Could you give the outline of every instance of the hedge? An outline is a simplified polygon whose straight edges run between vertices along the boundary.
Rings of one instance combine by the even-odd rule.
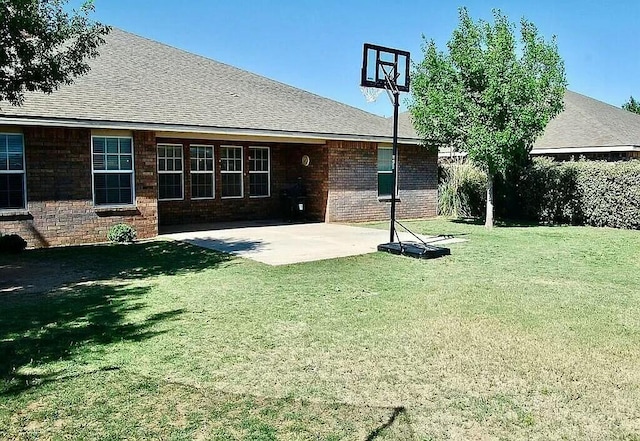
[[[567,224],[605,226],[617,228],[640,229],[640,161],[609,162],[595,161],[556,162],[548,158],[535,158],[521,172],[496,182],[495,191],[496,214],[503,218],[530,220],[551,224]],[[475,188],[459,187],[468,194],[462,199],[468,200],[475,197],[484,190],[482,180],[474,180]]]
[[[580,199],[580,213],[585,224],[596,226],[606,226],[618,228],[640,229],[640,161],[634,160],[625,162],[610,163],[604,162],[596,162],[589,164],[585,161],[579,162],[578,170],[577,189]]]

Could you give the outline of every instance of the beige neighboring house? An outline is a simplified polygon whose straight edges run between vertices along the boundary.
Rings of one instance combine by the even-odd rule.
[[[561,160],[577,159],[581,157],[593,160],[617,160],[640,159],[640,115],[622,109],[583,95],[567,90],[564,98],[565,110],[549,123],[542,136],[537,139],[531,152],[535,156],[546,156]],[[441,148],[439,154],[440,160],[463,156],[462,152],[451,152],[448,148]],[[405,132],[411,128],[410,115],[408,111],[401,115],[401,126]]]

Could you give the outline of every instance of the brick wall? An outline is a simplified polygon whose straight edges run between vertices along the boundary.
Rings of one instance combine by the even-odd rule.
[[[133,136],[136,172],[135,176],[136,196],[136,209],[125,211],[99,212],[94,208],[92,200],[91,149],[91,131],[87,129],[25,127],[23,131],[25,147],[27,198],[27,209],[10,215],[6,213],[0,214],[0,231],[4,233],[17,233],[27,240],[29,247],[40,247],[89,243],[106,241],[107,230],[114,224],[124,222],[131,224],[137,230],[139,238],[148,238],[157,235],[156,179],[155,170],[155,136],[153,132],[135,132]]]
[[[252,219],[279,218],[282,213],[280,193],[283,189],[294,184],[300,179],[307,189],[307,216],[309,220],[352,221],[383,220],[389,217],[390,203],[377,200],[377,143],[328,141],[326,145],[307,144],[245,143],[215,142],[207,140],[156,139],[154,132],[134,131],[136,209],[104,211],[93,207],[91,180],[91,131],[87,129],[24,127],[24,133],[27,174],[27,209],[12,214],[0,213],[0,231],[4,233],[18,233],[27,240],[30,247],[40,247],[105,242],[108,229],[116,223],[124,222],[135,226],[139,239],[157,236],[158,223],[164,225]],[[400,146],[400,201],[397,206],[398,218],[415,218],[435,216],[437,192],[437,155],[417,146]],[[157,201],[156,147],[158,142],[179,143],[184,147],[184,201]],[[215,178],[216,198],[211,200],[190,200],[189,146],[193,144],[215,145]],[[220,199],[220,144],[243,145],[245,197],[239,199]],[[249,198],[248,193],[249,178],[248,169],[249,145],[269,146],[271,154],[271,196],[267,198]],[[305,167],[301,161],[304,155],[310,156],[310,164]]]
[[[283,189],[293,185],[300,179],[307,189],[307,219],[312,220],[324,220],[325,207],[327,196],[327,151],[325,145],[261,143],[243,143],[223,141],[165,138],[158,138],[157,143],[182,144],[183,150],[184,166],[183,170],[184,200],[158,201],[159,221],[161,225],[191,224],[238,220],[271,219],[282,219],[282,201],[280,196]],[[210,145],[214,147],[215,167],[215,199],[196,200],[191,199],[190,148],[191,144],[200,145]],[[244,174],[243,178],[244,198],[221,199],[220,145],[243,146],[244,162]],[[270,148],[270,167],[271,189],[269,197],[251,198],[248,193],[249,185],[249,146],[261,146]],[[301,162],[302,155],[310,156],[310,166],[304,167]]]
[[[328,141],[328,199],[326,211],[326,220],[330,222],[344,222],[378,220],[388,219],[390,215],[390,202],[379,201],[377,191],[377,143],[341,141]],[[404,219],[431,217],[436,215],[437,193],[437,154],[419,146],[400,145],[399,150],[399,201],[396,206],[398,219]]]

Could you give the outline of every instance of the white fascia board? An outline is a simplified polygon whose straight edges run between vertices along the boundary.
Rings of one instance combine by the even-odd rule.
[[[26,117],[14,117],[0,116],[0,125],[46,126],[53,127],[81,128],[107,130],[138,130],[172,132],[185,132],[194,133],[247,136],[261,136],[283,138],[283,141],[289,138],[317,140],[356,141],[365,142],[393,142],[392,136],[367,135],[355,135],[345,134],[283,131],[264,129],[258,129],[223,127],[193,126],[167,124],[88,120]],[[398,138],[398,143],[407,144],[420,144],[420,140],[412,138]]]
[[[555,148],[532,149],[531,154],[533,155],[562,154],[596,153],[619,152],[627,152],[640,151],[640,146],[632,145],[626,145],[624,146],[616,146],[594,147],[577,147]]]

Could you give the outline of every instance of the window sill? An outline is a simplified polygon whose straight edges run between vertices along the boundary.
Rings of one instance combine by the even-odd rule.
[[[133,215],[139,215],[140,213],[138,209],[135,205],[128,205],[124,206],[94,206],[95,213],[99,216],[110,216]]]
[[[392,201],[392,197],[390,196],[379,196],[378,199],[379,202],[390,202]],[[395,199],[396,202],[401,202],[401,198],[397,197]]]
[[[29,220],[34,219],[30,212],[26,209],[0,209],[0,221],[21,220]]]

